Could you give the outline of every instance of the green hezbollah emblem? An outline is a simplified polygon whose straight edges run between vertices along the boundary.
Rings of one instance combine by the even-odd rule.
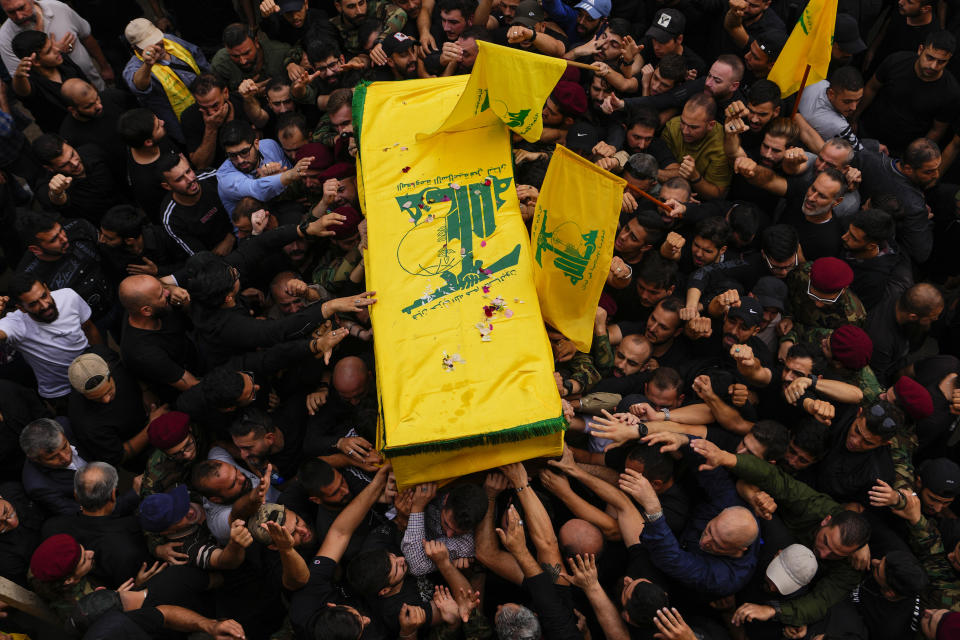
[[[432,300],[474,286],[494,273],[516,265],[519,261],[520,245],[516,245],[511,251],[487,265],[474,257],[474,238],[485,239],[493,233],[496,227],[495,215],[506,202],[500,197],[512,186],[512,178],[497,178],[491,176],[480,182],[462,186],[428,187],[418,192],[395,197],[402,214],[414,220],[414,227],[405,233],[398,244],[397,253],[398,264],[408,273],[417,276],[440,276],[446,284],[413,302],[402,310],[408,313]],[[425,235],[440,246],[429,262],[424,265],[422,249]],[[448,203],[450,208],[445,215],[434,215],[431,211]]]
[[[551,231],[547,233],[548,210],[542,209],[541,227],[537,236],[535,259],[542,269],[542,252],[547,251],[557,254],[553,262],[554,266],[567,276],[572,284],[576,284],[584,278],[585,271],[596,248],[596,241],[598,234],[598,230],[592,230],[587,233],[583,233],[578,225],[570,220],[562,223]]]
[[[514,112],[510,111],[506,103],[500,100],[494,101],[503,107],[502,113],[497,109],[493,109],[494,113],[510,128],[517,128],[522,126],[531,112],[531,109],[524,109]],[[480,106],[474,112],[478,114],[484,111],[491,108],[488,90],[482,88],[477,102]]]

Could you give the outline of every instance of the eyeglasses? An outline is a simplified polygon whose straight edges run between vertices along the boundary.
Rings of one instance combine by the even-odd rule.
[[[249,376],[251,381],[252,393],[250,399],[251,402],[256,399],[257,391],[254,373],[251,371],[241,370],[240,373]]]
[[[818,296],[811,292],[811,285],[808,280],[807,295],[815,301],[832,304],[836,302],[842,294],[844,290],[843,288],[832,298],[822,298]]]
[[[193,435],[189,435],[182,448],[178,451],[168,454],[170,457],[178,459],[183,459],[187,457],[188,452],[193,452],[196,448],[196,441]]]
[[[782,266],[778,266],[771,263],[771,262],[765,253],[762,253],[763,256],[768,268],[771,272],[788,272],[798,266],[798,254],[795,253],[794,258],[794,262],[792,265]]]
[[[232,159],[241,157],[245,156],[253,149],[253,145],[250,145],[245,148],[237,151],[227,151],[226,153],[227,157]]]

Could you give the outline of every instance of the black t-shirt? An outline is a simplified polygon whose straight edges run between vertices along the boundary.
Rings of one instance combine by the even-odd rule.
[[[180,120],[186,142],[185,146],[188,153],[192,153],[198,149],[202,143],[205,127],[203,117],[198,105],[195,103],[183,111]],[[233,108],[233,119],[245,122],[249,122],[243,109],[243,101],[238,92],[233,92],[228,96]],[[216,168],[220,166],[227,157],[220,143],[218,130],[218,137],[210,167]],[[197,167],[201,170],[206,167]]]
[[[215,171],[211,171],[197,175],[202,191],[200,199],[194,205],[183,205],[176,202],[172,195],[168,195],[161,206],[163,227],[178,244],[187,257],[201,251],[210,250],[223,240],[229,234],[233,232],[232,222],[218,195],[218,184]]]
[[[697,71],[697,77],[703,77],[708,68],[704,59],[700,56],[688,45],[684,42],[683,47],[683,51],[680,56],[686,64],[688,71],[692,69]],[[642,43],[643,47],[641,54],[644,58],[644,61],[650,63],[653,67],[657,67],[663,58],[656,58],[651,37],[645,37]]]
[[[112,378],[116,386],[116,392],[112,402],[104,403],[89,400],[76,390],[72,391],[69,398],[69,416],[77,443],[95,459],[117,466],[123,461],[124,452],[123,443],[137,435],[147,425],[147,417],[144,410],[141,390],[138,381],[117,361],[112,362],[105,352],[110,350],[104,346],[98,346],[93,349],[109,363]]]
[[[865,452],[850,452],[845,445],[846,437],[856,415],[855,411],[844,411],[845,415],[839,415],[841,405],[834,403],[838,410],[838,415],[832,422],[832,431],[835,435],[831,448],[824,459],[820,462],[816,489],[829,495],[839,502],[858,502],[868,504],[868,492],[878,479],[893,483],[893,464],[888,447],[885,446]]]
[[[917,57],[916,51],[905,51],[892,54],[881,63],[874,77],[883,85],[876,97],[863,115],[864,134],[882,140],[894,154],[903,150],[910,142],[925,135],[936,121],[948,123],[956,117],[956,106],[960,100],[960,86],[950,71],[945,71],[937,81],[925,82],[918,77],[914,67]]]
[[[660,136],[655,136],[648,147],[642,151],[638,151],[634,152],[628,149],[624,149],[629,153],[645,153],[654,157],[657,161],[659,169],[662,169],[669,165],[678,163],[678,161],[673,153],[669,148],[664,140]]]
[[[133,375],[144,381],[161,385],[171,385],[180,380],[186,370],[198,376],[199,355],[196,346],[186,333],[189,322],[180,310],[172,310],[161,320],[162,326],[157,330],[144,330],[125,324],[122,332],[121,345],[121,352],[124,363]]]
[[[70,516],[57,516],[46,521],[41,529],[44,538],[61,533],[69,533],[83,546],[94,551],[96,560],[91,574],[100,580],[109,588],[115,588],[131,577],[135,576],[140,569],[143,562],[151,560],[138,519],[133,516],[90,516],[81,514]]]
[[[155,607],[127,611],[111,610],[100,616],[84,635],[82,640],[152,640],[162,633],[164,620],[162,613]]]
[[[117,130],[117,122],[120,116],[128,107],[127,100],[128,94],[117,89],[109,88],[100,93],[103,110],[99,116],[85,121],[78,120],[71,116],[65,117],[60,127],[60,135],[75,148],[88,144],[97,146],[104,154],[106,162],[110,166],[115,181],[118,185],[122,184],[124,174],[123,153],[126,147],[124,142]]]
[[[71,218],[84,218],[97,226],[104,212],[115,205],[127,202],[123,184],[116,182],[105,153],[101,148],[87,144],[76,149],[83,163],[85,175],[81,177],[73,177],[71,184],[66,190],[67,200],[64,205],[57,205],[51,202],[49,196],[49,181],[55,174],[48,171],[35,189],[37,199],[48,211],[55,211]]]
[[[0,496],[11,503],[16,511],[19,522],[17,528],[0,535],[0,575],[24,587],[28,586],[26,578],[32,554],[42,540],[40,531],[44,516],[41,510],[30,501],[19,482],[7,482],[0,485]]]
[[[31,70],[28,77],[31,88],[31,94],[21,99],[34,117],[39,127],[44,131],[57,131],[64,118],[68,116],[67,108],[68,104],[62,97],[60,91],[63,82],[69,79],[78,78],[86,81],[87,78],[79,67],[67,56],[63,56],[63,62],[58,68],[61,78],[61,83],[42,76],[37,70]]]
[[[786,205],[780,222],[788,224],[796,229],[805,258],[810,261],[827,256],[837,257],[843,248],[841,238],[846,229],[833,214],[827,222],[817,223],[811,222],[802,212],[801,207],[806,195],[809,183],[801,177],[787,179]]]
[[[122,149],[122,157],[126,157],[125,174],[127,183],[135,198],[136,202],[144,211],[152,222],[160,222],[160,206],[169,192],[161,186],[156,169],[156,163],[159,158],[176,150],[175,145],[165,137],[159,143],[160,155],[156,160],[148,164],[140,164],[134,161],[130,150],[127,146]]]
[[[883,39],[876,52],[874,60],[879,62],[884,60],[891,54],[898,52],[906,52],[915,53],[924,42],[928,35],[940,29],[939,22],[936,16],[927,25],[909,25],[905,17],[894,13],[891,17]]]

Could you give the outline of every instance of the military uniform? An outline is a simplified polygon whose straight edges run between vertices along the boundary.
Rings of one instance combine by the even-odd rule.
[[[608,334],[598,336],[594,334],[590,354],[593,360],[595,367],[603,378],[612,375],[614,366],[614,353]]]
[[[792,312],[793,328],[788,334],[781,338],[780,342],[788,341],[796,343],[800,342],[818,344],[823,338],[828,337],[833,330],[843,325],[849,324],[862,328],[866,317],[866,311],[861,301],[849,288],[845,288],[836,302],[822,308],[816,306],[807,293],[810,282],[810,273],[813,263],[807,262],[799,268],[792,271],[788,277],[789,294],[788,299]]]
[[[931,582],[931,587],[922,597],[922,606],[932,609],[949,609],[953,611],[960,611],[960,581],[955,570],[947,558],[947,552],[944,548],[940,534],[934,523],[922,515],[916,524],[907,523],[910,536],[908,541],[914,553],[920,561]]]
[[[401,31],[406,24],[407,16],[405,11],[388,0],[370,0],[368,4],[368,15],[375,17],[381,25],[380,42],[394,33]],[[350,57],[365,53],[364,43],[359,42],[359,26],[346,21],[341,14],[330,19],[330,23],[334,26],[339,36],[345,52]]]
[[[155,450],[151,455],[148,460],[141,484],[140,494],[141,498],[156,493],[162,493],[180,484],[188,483],[192,463],[197,461],[205,459],[208,446],[205,437],[194,429],[190,430],[195,439],[196,455],[193,462],[187,464],[183,463],[159,450]]]
[[[580,387],[579,393],[583,394],[588,392],[601,378],[600,374],[597,369],[591,356],[582,352],[577,352],[569,361],[562,363],[557,363],[557,370],[565,380],[570,380],[579,383]]]

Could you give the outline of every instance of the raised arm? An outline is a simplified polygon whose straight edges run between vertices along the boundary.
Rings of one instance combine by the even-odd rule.
[[[337,517],[328,531],[316,555],[326,557],[338,562],[345,551],[354,532],[372,507],[386,486],[387,478],[392,467],[388,461],[379,469],[372,482],[346,506]]]

